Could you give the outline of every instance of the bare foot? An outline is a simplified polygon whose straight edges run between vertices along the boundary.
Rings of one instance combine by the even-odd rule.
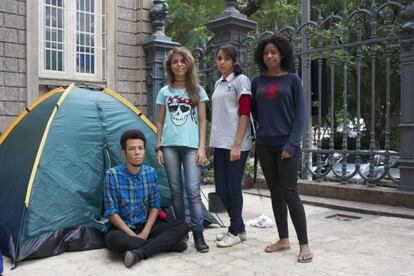
[[[311,252],[308,244],[304,245],[300,245],[300,251],[297,260],[300,263],[305,263],[312,262],[313,258],[313,256],[312,252]]]
[[[287,250],[291,248],[290,247],[289,239],[282,239],[278,241],[277,242],[266,246],[264,250],[265,252],[270,253],[274,252]]]

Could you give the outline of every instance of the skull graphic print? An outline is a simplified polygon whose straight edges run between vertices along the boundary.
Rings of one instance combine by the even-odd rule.
[[[192,112],[193,110],[190,104],[190,102],[188,98],[184,98],[179,96],[176,96],[172,97],[172,96],[167,99],[168,110],[170,114],[171,119],[174,124],[178,126],[182,126],[186,122],[188,117]]]

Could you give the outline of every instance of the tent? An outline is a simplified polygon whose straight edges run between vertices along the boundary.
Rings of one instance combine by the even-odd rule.
[[[156,157],[153,149],[156,142],[156,128],[145,116],[130,103],[114,92],[108,89],[101,91],[78,87],[73,84],[65,89],[61,87],[50,91],[21,113],[0,137],[0,250],[11,258],[14,265],[23,260],[51,256],[65,251],[103,248],[101,213],[102,215],[102,180],[107,169],[124,162],[118,139],[125,130],[134,128],[142,130],[147,138],[145,163],[158,169],[159,185],[163,206],[170,206],[170,195],[165,170],[156,165]],[[207,217],[214,222],[214,218],[208,212]]]

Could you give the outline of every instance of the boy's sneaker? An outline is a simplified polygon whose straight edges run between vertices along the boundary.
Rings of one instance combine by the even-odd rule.
[[[230,232],[222,232],[224,233],[220,233],[216,235],[216,241],[220,241]],[[241,241],[246,241],[247,237],[246,231],[243,232],[238,235]]]
[[[126,252],[124,259],[124,263],[127,268],[128,268],[135,264],[141,260],[146,258],[144,251],[141,249],[137,249],[135,250],[131,250]]]
[[[232,235],[229,231],[223,238],[222,240],[218,241],[217,242],[217,246],[220,247],[229,247],[241,242],[241,239],[237,236]]]

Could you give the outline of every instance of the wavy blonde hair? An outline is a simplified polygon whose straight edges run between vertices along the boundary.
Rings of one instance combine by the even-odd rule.
[[[174,54],[178,54],[182,56],[186,65],[187,70],[185,78],[185,84],[186,90],[189,96],[191,106],[197,106],[199,102],[199,85],[200,83],[197,70],[194,59],[192,55],[187,48],[183,47],[179,47],[173,49],[169,51],[166,58],[164,62],[164,69],[167,80],[170,88],[175,81],[175,76],[171,68],[172,58]]]

